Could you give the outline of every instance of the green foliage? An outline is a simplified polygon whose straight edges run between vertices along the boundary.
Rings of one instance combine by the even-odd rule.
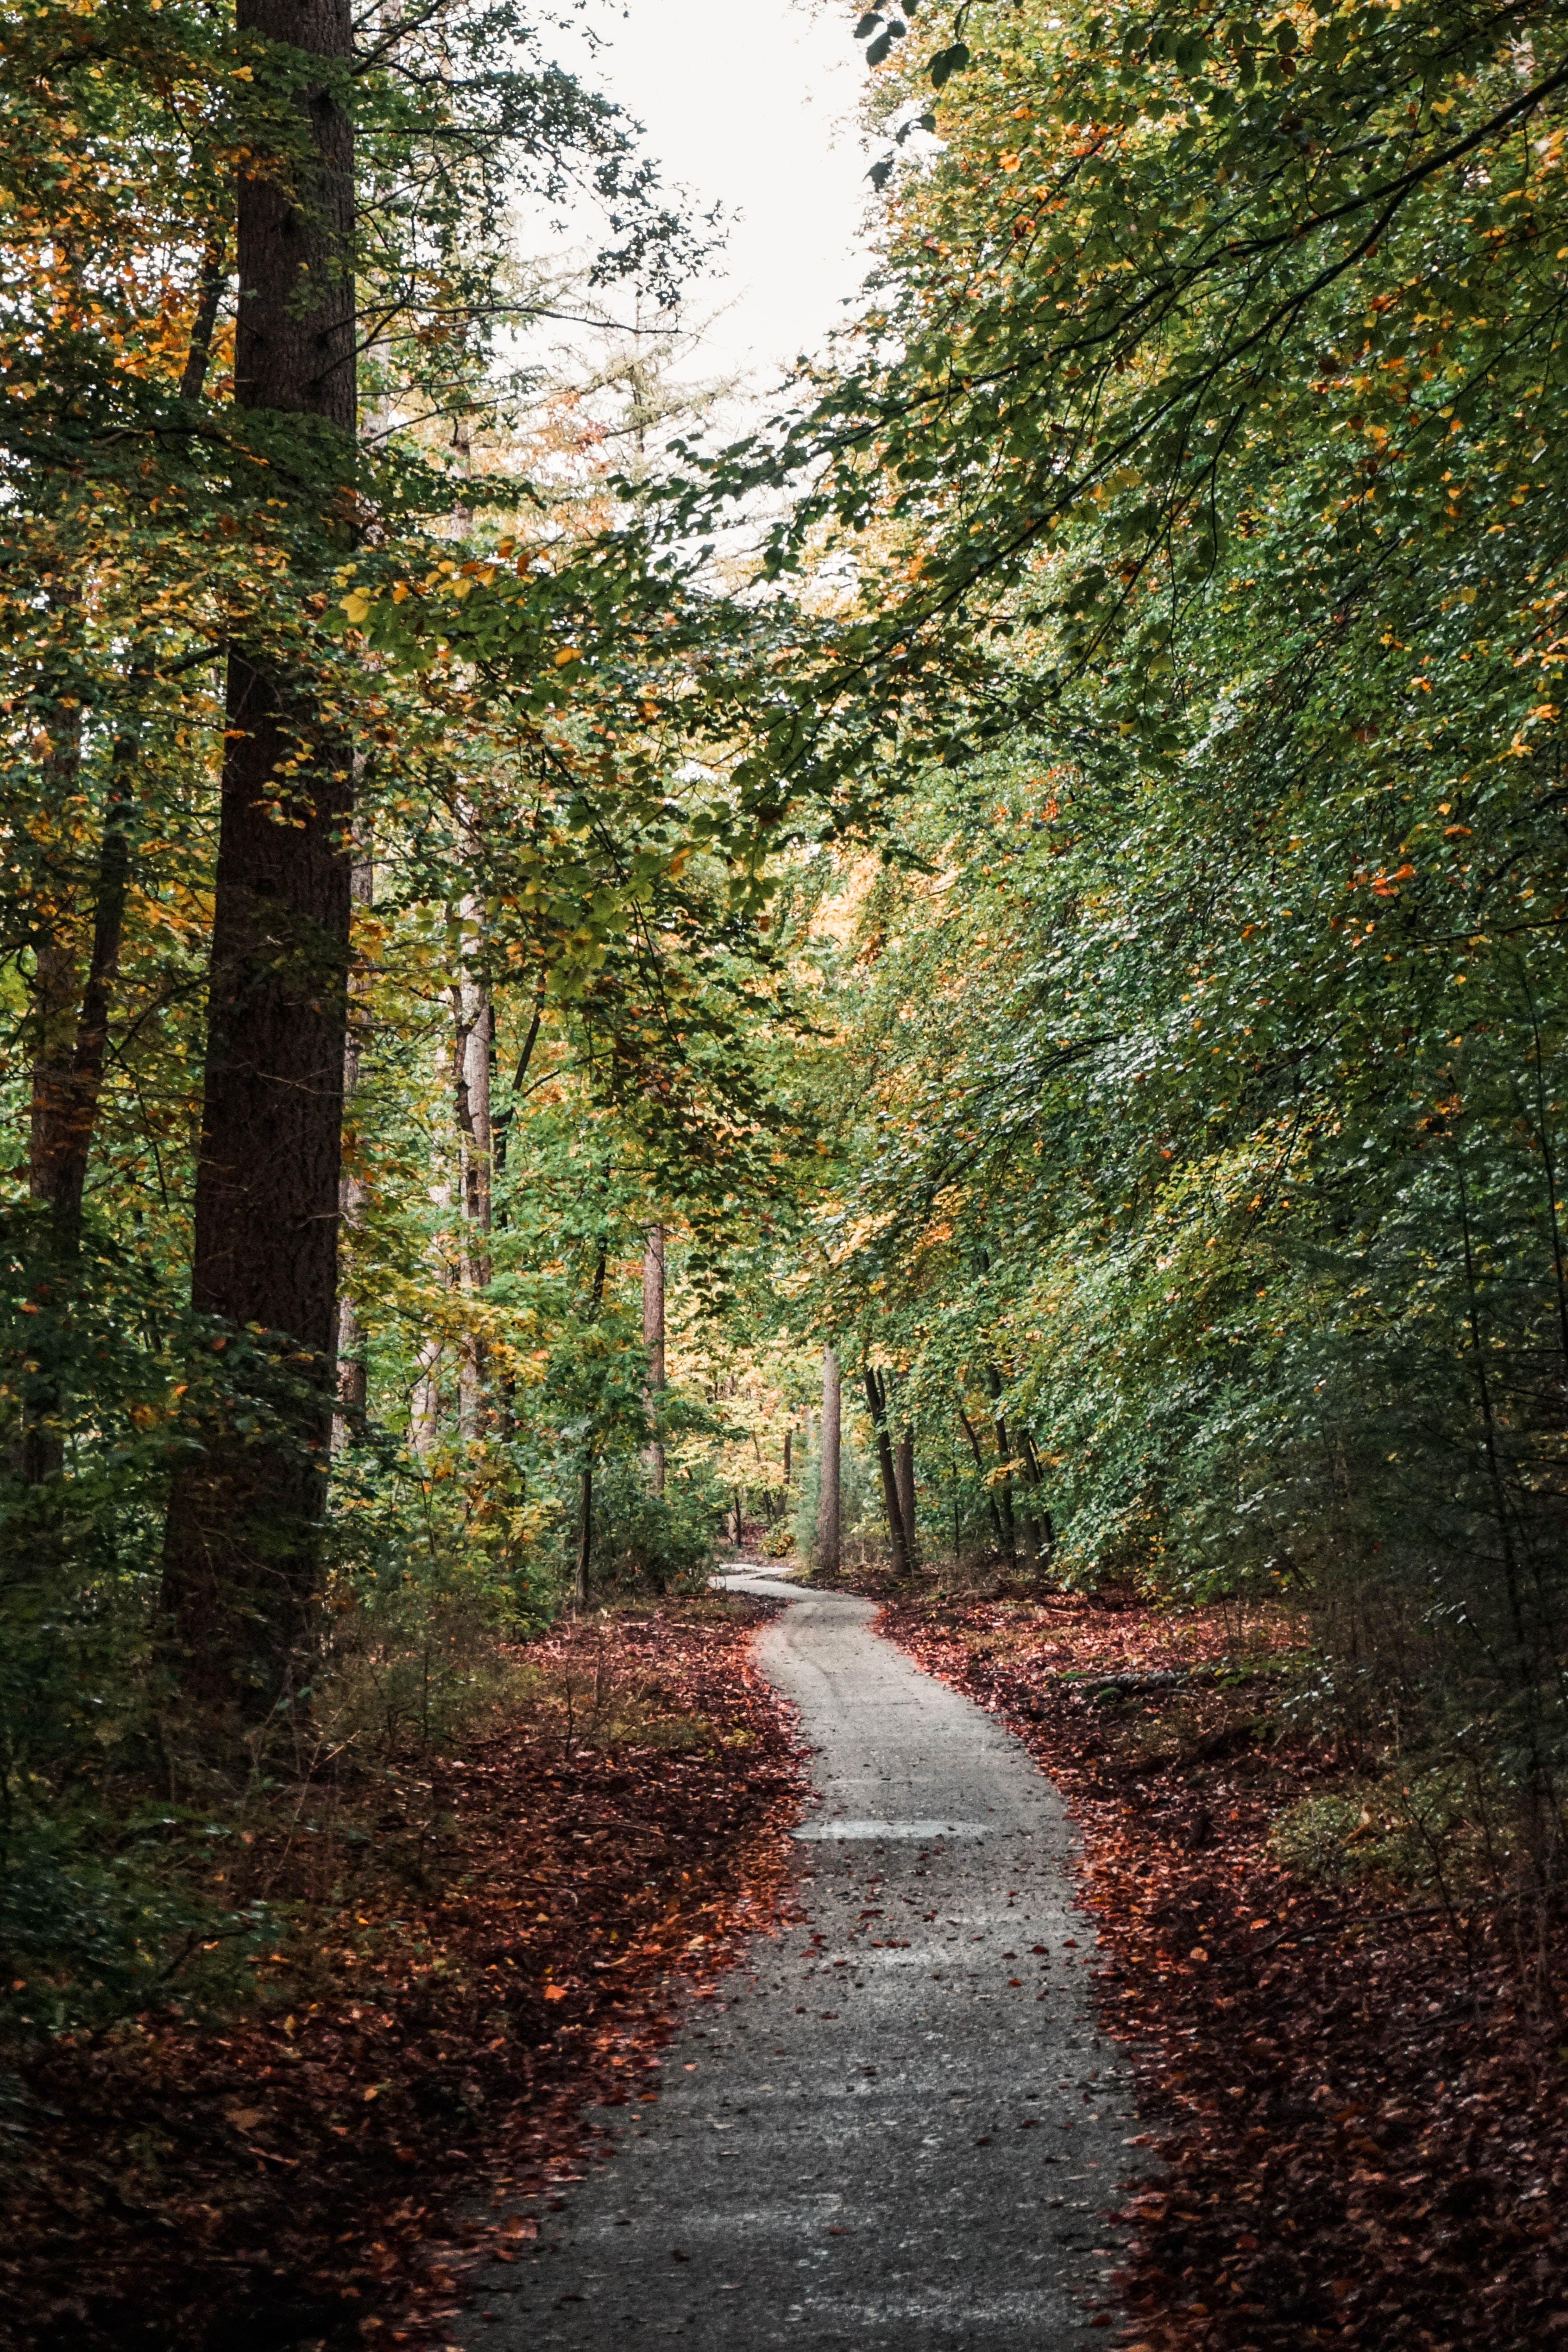
[[[1568,1739],[1559,1669],[1568,1613],[1562,1401],[1568,1365],[1562,1192],[1568,980],[1562,952],[1562,713],[1555,688],[1564,540],[1563,38],[1552,18],[1324,5],[1270,32],[1244,19],[975,7],[965,19],[972,61],[942,89],[939,152],[899,167],[860,362],[816,381],[816,403],[688,487],[683,509],[811,460],[814,471],[769,557],[776,579],[853,552],[859,593],[808,661],[820,759],[880,767],[903,797],[879,877],[837,860],[844,954],[825,972],[845,1076],[821,1082],[839,1154],[816,1211],[822,1317],[893,1375],[930,1497],[963,1415],[980,1441],[997,1555],[1018,1559],[1027,1519],[1055,1576],[1195,1597],[1285,1591],[1312,1609],[1325,1654],[1324,1703],[1367,1748],[1483,1757],[1542,1885],[1555,1872]],[[885,91],[902,105],[927,70],[907,43]]]

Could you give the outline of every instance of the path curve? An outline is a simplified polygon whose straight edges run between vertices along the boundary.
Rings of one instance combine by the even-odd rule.
[[[697,2005],[665,2053],[657,2105],[590,2110],[610,2131],[615,2158],[568,2194],[527,2259],[479,2274],[479,2298],[456,2331],[463,2345],[521,2352],[605,2352],[672,2337],[709,2352],[758,2352],[776,2345],[840,2352],[1039,2352],[1089,2344],[1125,2235],[1103,2218],[1136,2159],[1126,2066],[1096,2032],[1086,1997],[1093,1930],[1072,1905],[1072,1836],[1059,1799],[1021,1747],[988,1716],[868,1630],[874,1605],[844,1593],[800,1593],[777,1575],[740,1571],[714,1582],[792,1603],[758,1638],[758,1664],[799,1710],[819,1796],[800,1826],[805,1923],[758,1941],[713,2003]]]

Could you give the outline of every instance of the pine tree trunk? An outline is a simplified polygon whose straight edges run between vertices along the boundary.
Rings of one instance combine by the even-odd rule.
[[[241,646],[229,656],[201,1141],[195,1197],[194,1305],[234,1327],[260,1326],[279,1361],[272,1433],[250,1445],[215,1428],[203,1456],[176,1474],[165,1528],[164,1596],[188,1692],[259,1720],[286,1698],[316,1594],[331,1422],[350,896],[351,750],[310,683]],[[260,157],[238,184],[235,400],[240,409],[317,418],[342,436],[342,463],[321,479],[323,504],[352,467],[355,408],[353,141],[351,120],[307,69],[292,88],[278,85],[278,157]],[[350,0],[237,0],[237,28],[313,58],[346,59],[353,47]],[[301,436],[302,452],[331,449],[330,436]]]
[[[647,1229],[643,1262],[643,1333],[648,1370],[646,1400],[650,1420],[658,1417],[666,1384],[665,1340],[666,1289],[666,1230],[661,1223]],[[661,1495],[665,1489],[666,1462],[663,1443],[655,1438],[647,1448],[644,1458],[654,1490]]]
[[[819,1461],[819,1490],[817,1528],[817,1565],[828,1573],[837,1573],[840,1566],[840,1463],[841,1401],[840,1372],[837,1352],[831,1344],[824,1349],[822,1424]]]

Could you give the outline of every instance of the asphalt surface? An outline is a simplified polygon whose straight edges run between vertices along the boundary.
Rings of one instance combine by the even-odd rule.
[[[724,1582],[794,1603],[759,1636],[759,1664],[799,1710],[819,1796],[800,1827],[804,1923],[759,1940],[713,2002],[696,2003],[663,2058],[658,2104],[587,2111],[609,2130],[614,2158],[563,2192],[563,2210],[543,2215],[538,2243],[478,2274],[479,2300],[451,2328],[454,2342],[504,2352],[605,2352],[668,2338],[718,2352],[789,2346],[829,2352],[1044,2352],[1093,2343],[1125,2233],[1103,2217],[1137,2164],[1128,2075],[1113,2046],[1098,2038],[1085,1996],[1093,1927],[1071,1905],[1072,1836],[1055,1790],[995,1721],[867,1630],[873,1606],[846,1594],[795,1594],[773,1576],[741,1572]]]

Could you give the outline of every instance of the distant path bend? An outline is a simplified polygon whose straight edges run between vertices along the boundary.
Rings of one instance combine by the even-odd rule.
[[[670,2338],[709,2352],[758,2352],[775,2346],[847,2352],[1037,2352],[1089,2344],[1125,2239],[1103,2216],[1136,2161],[1127,2069],[1096,2032],[1085,1990],[1093,1928],[1071,1905],[1072,1835],[1057,1792],[995,1721],[868,1630],[874,1606],[847,1594],[796,1591],[776,1576],[742,1570],[714,1581],[793,1604],[758,1639],[758,1663],[800,1713],[820,1798],[800,1827],[805,1922],[759,1941],[726,1985],[727,2005],[696,2009],[665,2053],[658,2105],[592,2111],[609,2129],[617,2152],[543,2228],[533,2257],[483,2275],[479,2300],[458,2331],[464,2344],[513,2352],[610,2352]]]

